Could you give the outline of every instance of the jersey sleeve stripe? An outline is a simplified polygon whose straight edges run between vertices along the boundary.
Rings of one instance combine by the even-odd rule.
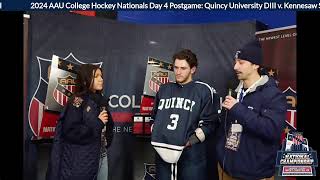
[[[209,89],[211,93],[211,99],[213,104],[213,94],[215,90],[210,86],[206,83],[200,81],[196,81],[195,83],[202,84],[206,86],[207,88],[208,86],[208,90]]]

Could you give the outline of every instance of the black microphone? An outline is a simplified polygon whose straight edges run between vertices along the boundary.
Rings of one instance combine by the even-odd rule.
[[[106,98],[102,93],[99,101],[99,103],[100,111],[104,111],[103,110],[107,111],[108,104],[109,100],[109,98]]]
[[[228,94],[227,95],[234,97],[235,97],[235,91],[234,91],[238,85],[239,83],[237,79],[233,78],[234,79],[230,79],[227,83],[227,88],[228,92],[227,92]]]
[[[230,87],[228,90],[228,96],[232,96],[232,91],[233,91]]]
[[[228,81],[227,84],[227,95],[225,96],[230,96],[235,97],[235,92],[234,90],[237,86],[237,81],[234,79],[232,79]],[[225,110],[225,111],[229,110],[226,108],[222,108],[222,101],[221,103],[221,108]]]
[[[92,100],[97,104],[97,106],[100,110],[100,112],[104,110],[107,110],[107,106],[108,106],[109,99],[105,98],[103,94],[95,93],[90,93],[89,95]]]

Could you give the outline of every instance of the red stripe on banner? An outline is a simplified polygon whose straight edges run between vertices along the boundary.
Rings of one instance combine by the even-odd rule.
[[[63,93],[59,92],[59,98],[60,96],[59,101],[62,106],[63,104],[64,97]]]
[[[56,101],[57,101],[57,90],[55,89],[53,93],[53,96]]]
[[[296,115],[296,110],[287,110],[287,114],[286,112],[287,117],[286,117],[288,122],[294,127],[296,128],[296,119],[297,113]]]
[[[65,105],[67,101],[67,96],[65,95],[63,95],[63,105]]]
[[[65,97],[63,93],[60,92],[60,95],[61,99],[60,97],[61,101],[60,101],[63,106],[64,101],[64,97]]]
[[[55,94],[56,100],[58,103],[59,101],[58,92],[59,94],[58,90],[55,90]]]
[[[73,93],[75,89],[75,86],[71,86],[70,91]]]
[[[39,102],[37,100],[33,99],[32,100],[30,107],[30,112],[29,116],[31,128],[32,128],[35,134],[38,134],[38,126],[39,110]]]
[[[64,106],[66,104],[68,100],[68,96],[66,95],[64,95],[65,99],[65,100],[63,104]],[[71,91],[72,86],[68,85],[66,86],[68,91]]]
[[[123,123],[132,123],[132,121],[133,113],[127,112],[112,112],[111,114],[114,122]]]
[[[156,83],[154,83],[155,87],[154,88],[157,93],[159,89],[159,85],[156,84]]]
[[[59,104],[59,94],[58,90],[55,90],[55,94],[56,100]]]
[[[61,100],[62,105],[64,105],[64,104],[66,97],[64,94],[65,93],[60,92]]]
[[[62,104],[61,99],[61,95],[60,91],[57,91],[57,99],[59,104]]]
[[[70,12],[83,15],[88,16],[96,16],[96,12],[94,11],[70,11]]]

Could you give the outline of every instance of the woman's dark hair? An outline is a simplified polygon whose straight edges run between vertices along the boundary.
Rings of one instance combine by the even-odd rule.
[[[183,60],[185,59],[189,65],[191,67],[189,68],[197,67],[198,65],[198,61],[196,56],[191,50],[187,49],[184,49],[180,51],[173,55],[172,60],[174,65],[175,60],[178,59]]]
[[[100,69],[102,73],[102,71],[101,68],[99,66],[91,64],[81,64],[78,70],[76,81],[76,86],[74,96],[80,96],[84,94],[92,92],[90,88],[92,81],[93,83],[95,72],[96,74],[97,69]],[[97,91],[96,93],[101,93],[101,91]]]

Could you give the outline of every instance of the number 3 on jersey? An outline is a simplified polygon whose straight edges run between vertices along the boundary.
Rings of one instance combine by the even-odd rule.
[[[167,125],[167,129],[171,130],[175,130],[176,129],[179,118],[179,115],[177,114],[172,114],[170,115],[171,123]]]

